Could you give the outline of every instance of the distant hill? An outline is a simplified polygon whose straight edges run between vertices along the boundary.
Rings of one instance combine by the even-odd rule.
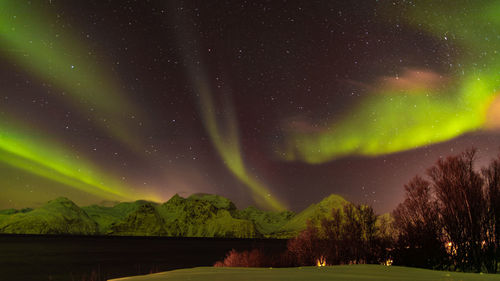
[[[111,224],[109,230],[106,234],[133,236],[131,235],[144,236],[168,236],[168,233],[165,228],[166,226],[164,218],[160,214],[157,209],[157,204],[151,203],[146,203],[137,206],[137,208],[129,213],[126,217]]]
[[[105,207],[98,205],[94,205],[83,207],[82,208],[98,225],[99,229],[98,232],[104,234],[108,233],[112,224],[122,220],[126,218],[129,214],[139,209],[143,205],[150,203],[149,201],[139,200],[134,202],[127,202],[119,203],[112,207]]]
[[[10,215],[18,213],[25,213],[29,212],[33,210],[32,208],[25,208],[20,210],[14,209],[10,208],[12,209],[8,209],[0,210],[0,215]]]
[[[292,237],[297,235],[300,231],[304,230],[307,226],[307,221],[309,220],[318,222],[325,217],[331,217],[332,209],[338,209],[349,203],[343,197],[333,194],[323,199],[320,203],[312,204],[304,210],[293,217],[288,221],[279,229],[275,235],[279,237],[286,238]]]
[[[4,215],[0,216],[0,233],[25,234],[76,234],[91,235],[97,233],[98,229],[97,223],[93,220],[80,208],[67,198],[62,197],[48,202],[40,208],[26,212],[15,212],[9,215]]]
[[[235,217],[253,222],[257,230],[263,235],[267,237],[273,236],[273,234],[277,232],[288,222],[295,216],[295,213],[288,211],[277,212],[267,211],[263,211],[252,206],[251,206],[241,210],[236,210],[234,214]]]
[[[69,234],[147,236],[207,237],[256,238],[260,237],[277,238],[285,238],[292,237],[305,228],[307,220],[318,220],[323,217],[331,215],[332,208],[339,208],[348,202],[340,196],[332,195],[296,214],[289,211],[278,212],[264,211],[254,207],[238,210],[233,202],[221,196],[208,194],[195,194],[185,198],[175,194],[169,201],[162,204],[141,200],[133,202],[119,203],[111,207],[96,205],[87,206],[80,208],[67,198],[60,198],[50,201],[40,208],[19,210],[11,209],[0,211],[0,233],[35,234]]]
[[[176,195],[160,207],[160,212],[162,212],[165,218],[170,236],[197,237],[229,237],[242,238],[259,237],[260,235],[251,221],[234,218],[233,213],[237,210],[233,202],[221,196],[204,194],[202,195],[193,195],[185,199]]]

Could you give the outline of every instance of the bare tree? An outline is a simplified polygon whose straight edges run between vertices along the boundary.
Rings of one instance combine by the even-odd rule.
[[[332,211],[332,215],[331,219],[323,218],[321,222],[320,230],[325,238],[329,241],[327,250],[328,262],[332,264],[337,264],[346,263],[347,258],[347,254],[345,250],[346,246],[342,241],[343,237],[343,212],[341,209],[337,209],[333,208]]]
[[[315,265],[318,259],[324,258],[328,264],[371,263],[376,263],[380,261],[378,254],[381,247],[377,244],[379,240],[377,236],[378,230],[375,224],[377,217],[374,212],[372,207],[361,205],[347,204],[342,208],[332,210],[332,216],[321,220],[319,225],[317,224],[309,223],[307,229],[300,233],[296,238],[292,239],[288,242],[288,249],[291,254],[296,257],[297,264],[302,265]]]
[[[287,248],[290,253],[294,256],[298,265],[302,265],[306,266],[315,265],[317,260],[322,256],[327,255],[327,250],[324,244],[324,240],[319,237],[318,229],[312,222],[308,221],[307,228],[303,231],[296,237],[289,240],[287,244]]]
[[[399,204],[393,213],[395,227],[398,231],[397,257],[396,262],[401,264],[413,266],[431,268],[436,267],[441,268],[446,266],[444,242],[442,239],[441,228],[438,220],[437,203],[431,192],[431,183],[418,176],[410,181],[405,187],[406,197],[403,203]]]
[[[473,271],[480,272],[482,265],[482,243],[484,238],[483,223],[485,208],[485,202],[482,190],[484,181],[479,173],[474,170],[474,164],[476,152],[473,148],[457,156],[454,156],[439,160],[436,165],[428,170],[428,174],[432,180],[432,186],[435,191],[438,202],[438,211],[441,223],[453,247],[452,251],[457,253],[452,257],[459,268],[465,271]]]
[[[488,271],[496,273],[498,270],[498,263],[500,256],[499,243],[500,245],[500,155],[492,161],[489,166],[483,169],[482,172],[485,183],[485,188],[486,212],[484,224],[486,227],[486,238],[484,247],[485,255],[485,266]]]

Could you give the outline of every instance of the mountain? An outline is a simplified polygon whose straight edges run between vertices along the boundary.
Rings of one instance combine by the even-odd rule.
[[[177,195],[174,196],[159,208],[165,219],[168,233],[172,236],[195,237],[223,237],[248,238],[259,237],[260,235],[251,221],[235,218],[232,215],[236,210],[235,204],[222,196],[202,194],[204,195],[193,195],[187,198],[183,198]]]
[[[241,210],[237,210],[234,215],[236,217],[240,219],[244,219],[253,222],[256,227],[257,231],[267,237],[273,236],[273,234],[279,231],[289,220],[295,216],[295,213],[288,211],[277,212],[267,211],[263,211],[252,206],[251,206]]]
[[[18,210],[14,209],[10,209],[0,210],[0,215],[10,215],[18,213],[25,213],[29,212],[33,210],[32,208],[23,208],[25,209]]]
[[[151,203],[147,203],[138,205],[137,209],[131,212],[123,219],[111,224],[107,233],[112,235],[145,236],[167,236],[168,234],[165,228],[166,226],[164,218],[160,214],[157,209],[157,204]]]
[[[348,203],[345,199],[337,195],[332,195],[296,214],[290,211],[274,212],[260,210],[252,206],[239,211],[233,202],[221,196],[208,194],[195,194],[186,198],[176,195],[166,202],[162,204],[141,200],[133,202],[125,202],[110,206],[91,205],[80,208],[67,198],[60,198],[50,201],[40,208],[19,210],[11,209],[0,211],[0,233],[35,234],[66,234],[148,236],[203,237],[254,238],[262,237],[273,238],[286,238],[293,237],[305,228],[308,220],[317,221],[324,217],[331,216],[332,208],[339,208]]]
[[[308,220],[315,222],[319,222],[322,218],[327,217],[331,217],[332,210],[333,208],[338,209],[349,203],[343,197],[333,194],[323,199],[320,203],[312,204],[304,210],[293,217],[287,222],[275,233],[275,237],[286,238],[294,237],[302,230],[306,229]]]
[[[232,217],[237,210],[233,202],[221,196],[206,194],[195,194],[187,198],[183,198],[175,194],[171,199],[162,205],[145,201],[138,201],[131,203],[121,203],[113,207],[105,207],[94,205],[82,208],[98,223],[101,233],[112,235],[168,236],[195,237],[221,237],[252,238],[261,236],[251,221]]]
[[[204,201],[208,202],[214,206],[218,209],[225,209],[231,211],[233,211],[237,209],[234,203],[228,199],[224,197],[218,195],[202,193],[198,193],[192,195],[187,198],[189,200],[197,200]]]
[[[75,234],[92,235],[97,233],[98,229],[97,223],[93,220],[80,208],[67,198],[61,197],[47,203],[40,208],[30,211],[24,212],[20,211],[5,215],[0,216],[0,233],[25,234]]]
[[[124,219],[131,213],[137,210],[142,206],[151,202],[141,200],[133,202],[127,202],[119,203],[114,206],[110,207],[106,207],[98,205],[94,205],[83,207],[81,208],[98,224],[99,232],[103,234],[108,233],[112,224]]]

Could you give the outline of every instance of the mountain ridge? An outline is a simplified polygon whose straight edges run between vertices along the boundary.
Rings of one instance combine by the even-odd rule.
[[[330,215],[333,208],[339,208],[348,203],[343,197],[333,194],[310,206],[297,214],[290,211],[275,212],[271,211],[264,211],[252,206],[239,210],[232,201],[222,196],[211,194],[194,194],[186,198],[176,194],[164,203],[158,203],[141,200],[117,203],[113,206],[106,206],[94,205],[79,207],[67,198],[61,197],[48,202],[40,208],[17,210],[12,209],[0,210],[0,233],[21,234],[67,234],[129,236],[206,237],[247,238],[289,238],[294,236],[304,229],[308,220],[316,220]]]

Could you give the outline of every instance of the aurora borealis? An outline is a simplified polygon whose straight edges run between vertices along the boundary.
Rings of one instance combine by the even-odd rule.
[[[402,199],[402,185],[439,158],[475,145],[485,161],[494,156],[500,146],[500,100],[498,95],[500,69],[499,4],[493,1],[367,1],[363,3],[307,1],[237,2],[233,3],[184,1],[146,1],[142,2],[102,1],[24,1],[0,0],[0,53],[1,59],[0,96],[0,208],[32,207],[58,196],[66,196],[81,204],[142,199],[165,201],[175,194],[216,193],[229,198],[242,206],[253,204],[269,209],[300,209],[334,192],[353,201],[372,204],[379,212],[389,211]]]
[[[498,57],[500,38],[494,35],[499,29],[500,25],[494,22],[491,11],[500,11],[500,6],[486,1],[484,5],[468,9],[471,3],[454,5],[453,9],[437,1],[419,1],[418,4],[400,4],[399,10],[404,10],[402,15],[409,25],[423,26],[438,38],[442,36],[445,41],[455,41],[456,47],[462,49],[455,62],[450,62],[447,73],[442,75],[425,70],[406,70],[404,76],[386,77],[366,87],[371,96],[350,110],[349,116],[335,120],[325,129],[318,133],[292,133],[290,142],[282,154],[290,160],[300,159],[310,163],[319,163],[332,160],[338,157],[355,154],[368,155],[378,155],[402,151],[452,139],[465,133],[485,128],[497,128],[499,121],[495,106],[500,84]],[[435,84],[445,83],[444,75],[453,81],[444,86]],[[398,11],[389,14],[396,15]]]
[[[127,117],[124,112],[132,116],[140,113],[121,93],[118,81],[114,81],[102,68],[93,64],[96,55],[85,47],[85,42],[73,34],[65,31],[65,23],[59,21],[60,15],[48,14],[43,13],[43,5],[29,4],[17,1],[1,1],[3,11],[0,22],[3,50],[6,58],[22,66],[25,71],[45,82],[53,85],[64,92],[64,101],[79,108],[79,103],[84,103],[95,112],[96,125],[103,126],[118,139],[133,144],[135,137],[126,130],[124,121]]]

